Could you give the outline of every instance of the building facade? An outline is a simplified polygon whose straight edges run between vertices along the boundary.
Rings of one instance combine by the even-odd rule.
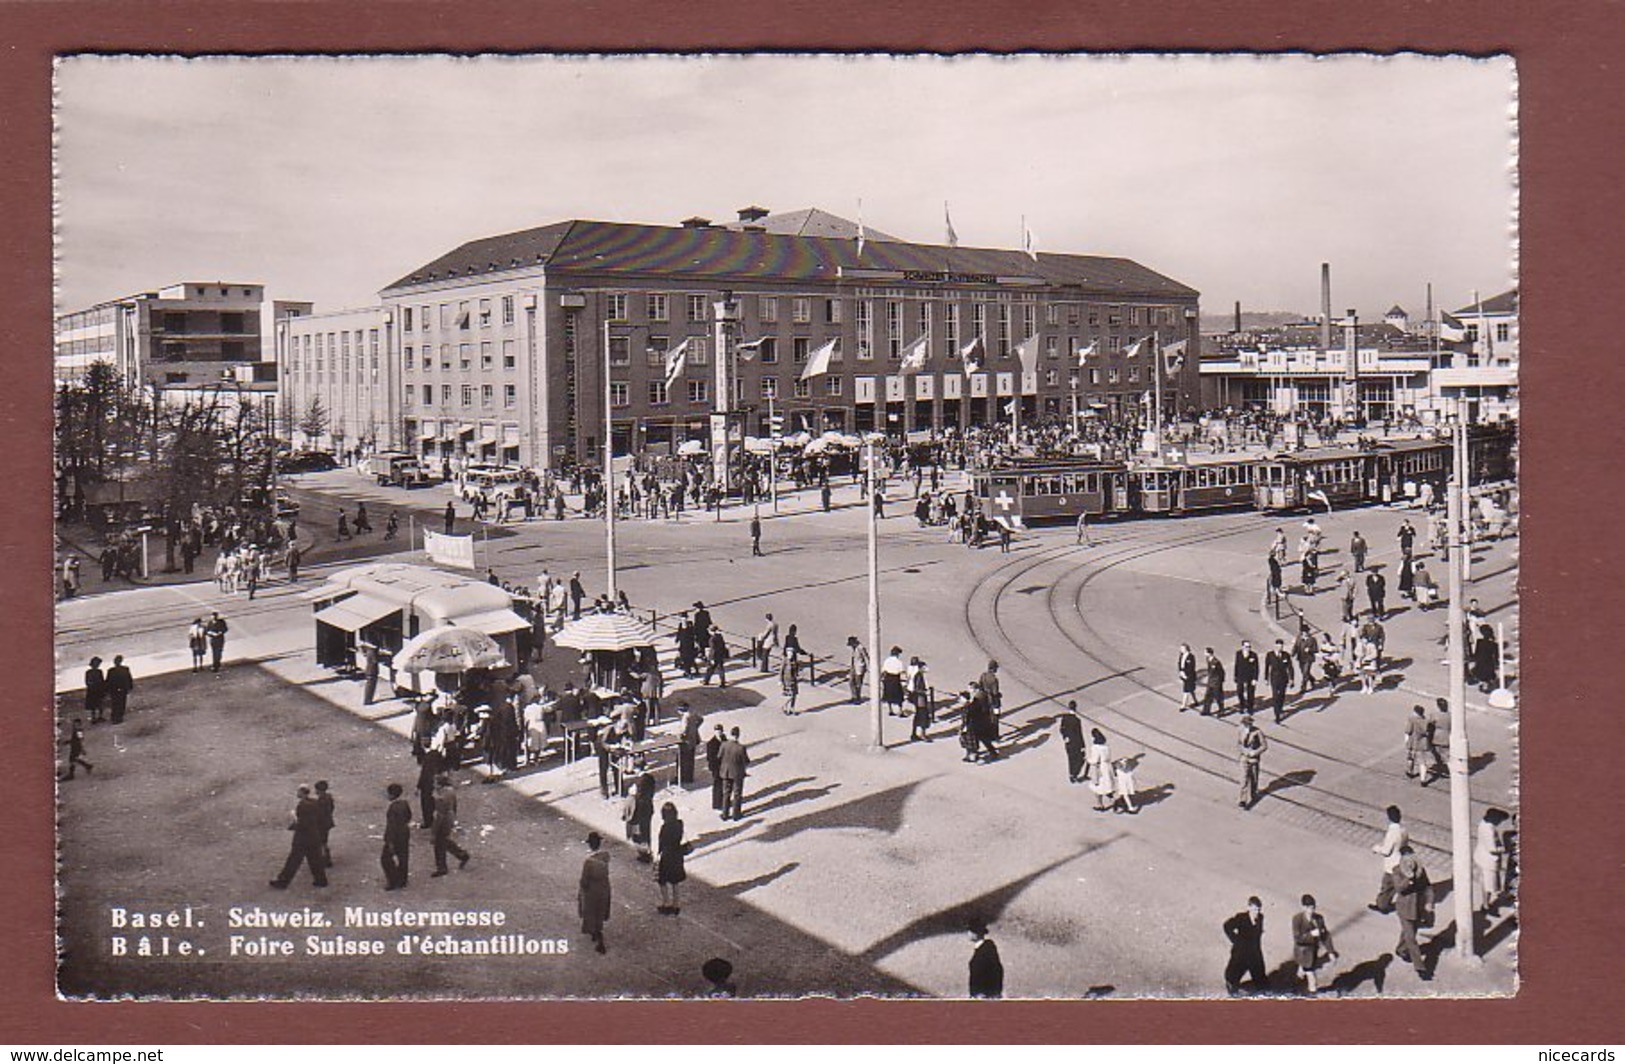
[[[1198,292],[1127,259],[940,246],[775,231],[774,217],[752,208],[726,228],[698,218],[673,227],[573,220],[467,243],[403,277],[381,291],[386,340],[399,371],[401,431],[419,453],[547,466],[596,457],[603,442],[607,397],[616,449],[661,448],[708,436],[713,416],[725,409],[736,432],[766,435],[770,413],[781,416],[786,431],[865,430],[923,434],[957,427],[1072,417],[1077,411],[1135,411],[1150,391],[1153,343],[1197,342]],[[1194,405],[1200,384],[1195,357],[1166,379],[1165,404]],[[808,359],[830,341],[837,341],[828,373],[801,381]],[[668,388],[665,353],[686,342],[684,370]],[[984,352],[981,371],[967,374],[960,352],[979,336]],[[904,373],[903,357],[923,336],[925,361],[919,372]],[[1035,368],[1025,373],[1017,349],[1032,340]],[[829,232],[841,220],[798,212]],[[1077,352],[1094,351],[1081,367]]]
[[[1436,379],[1442,402],[1453,408],[1459,407],[1473,421],[1518,417],[1518,380],[1519,356],[1518,289],[1512,289],[1496,296],[1462,308],[1454,312],[1462,334],[1462,343],[1457,345],[1448,363],[1439,368]]]
[[[392,340],[390,314],[380,306],[313,314],[307,311],[281,314],[275,324],[275,355],[278,366],[282,419],[278,432],[305,447],[329,449],[337,452],[397,450],[409,445],[400,416],[400,368]]]
[[[235,367],[261,362],[264,288],[258,284],[217,281],[189,281],[99,304],[57,317],[55,363],[58,380],[75,380],[95,361],[111,362],[126,381],[142,383],[157,390],[172,386],[197,386],[234,378]]]

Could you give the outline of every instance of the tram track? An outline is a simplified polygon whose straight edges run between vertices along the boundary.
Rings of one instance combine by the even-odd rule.
[[[1159,687],[1136,676],[1137,664],[1126,665],[1090,644],[1110,645],[1084,616],[1081,600],[1097,578],[1127,563],[1167,551],[1219,541],[1255,528],[1254,521],[1243,518],[1218,528],[1160,541],[1151,536],[1135,536],[1104,551],[1096,550],[1077,570],[1083,572],[1073,588],[1068,576],[1049,582],[1044,605],[1057,633],[1071,651],[1101,668],[1103,681],[1120,680],[1161,702],[1174,703]],[[964,621],[974,643],[995,658],[1015,658],[1049,686],[1060,690],[1079,689],[1075,682],[1039,660],[1024,641],[1011,637],[1000,606],[1009,590],[1036,571],[1076,550],[1071,544],[1061,544],[994,569],[977,582],[965,600]],[[1096,716],[1111,716],[1113,731],[1149,750],[1206,777],[1233,783],[1236,773],[1233,754],[1135,715],[1126,708],[1127,698],[1103,704]],[[1313,795],[1319,804],[1283,791],[1270,794],[1272,801],[1288,807],[1309,826],[1334,827],[1339,836],[1375,837],[1379,832],[1370,815],[1377,811],[1368,801],[1313,782],[1297,781],[1291,789]],[[1400,783],[1399,775],[1272,735],[1272,743],[1343,771]],[[977,603],[989,605],[979,617],[990,620],[1001,647],[995,648],[979,637]],[[1411,824],[1447,834],[1447,825],[1413,814]],[[1442,855],[1448,849],[1418,838],[1417,844]],[[1057,696],[1040,696],[1040,700],[1060,701]],[[1069,610],[1058,599],[1066,598]]]

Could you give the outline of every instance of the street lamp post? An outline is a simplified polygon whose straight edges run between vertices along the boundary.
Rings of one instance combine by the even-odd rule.
[[[1448,577],[1449,599],[1449,640],[1450,724],[1449,751],[1453,889],[1458,959],[1471,963],[1477,963],[1471,881],[1473,872],[1471,855],[1472,835],[1469,773],[1469,744],[1467,735],[1463,568],[1458,559],[1470,548],[1464,533],[1467,464],[1465,452],[1465,426],[1459,421],[1454,427],[1453,472],[1447,496],[1448,547],[1451,554]]]
[[[868,498],[864,500],[868,513],[867,555],[868,571],[868,630],[870,652],[869,691],[871,722],[871,748],[877,751],[885,749],[884,732],[884,717],[881,704],[880,679],[880,610],[878,590],[878,518],[875,505],[875,497],[880,489],[873,434],[871,434],[866,445],[867,478]]]
[[[617,602],[617,578],[615,520],[615,490],[613,456],[613,416],[611,380],[611,350],[610,315],[605,307],[603,334],[604,359],[603,364],[604,436],[603,448],[607,586],[609,602]]]

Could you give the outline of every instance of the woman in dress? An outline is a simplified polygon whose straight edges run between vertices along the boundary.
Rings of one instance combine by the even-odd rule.
[[[207,631],[201,617],[194,619],[188,631],[188,641],[192,659],[192,672],[201,672],[204,666],[204,661],[207,648]]]
[[[1182,690],[1181,711],[1192,708],[1196,705],[1197,663],[1196,657],[1188,644],[1181,644],[1176,664],[1176,671],[1181,683]]]
[[[1357,664],[1362,693],[1370,694],[1375,692],[1378,678],[1378,657],[1376,645],[1371,639],[1361,638],[1358,644]]]
[[[927,731],[932,722],[932,709],[926,667],[921,658],[914,656],[910,661],[906,674],[906,681],[909,697],[913,705],[913,717],[911,731],[911,741],[917,739],[930,742],[930,737]]]
[[[611,903],[611,891],[609,871],[609,854],[601,849],[602,838],[595,830],[585,838],[590,853],[583,863],[578,890],[578,912],[583,921],[582,930],[589,935],[599,953],[606,952],[603,927],[610,915]]]
[[[1317,972],[1326,962],[1337,958],[1330,932],[1323,916],[1316,911],[1316,900],[1312,895],[1306,894],[1301,899],[1302,909],[1293,915],[1292,926],[1294,945],[1294,958],[1299,971],[1306,977],[1308,994],[1318,994]]]
[[[1109,746],[1102,731],[1097,728],[1091,730],[1085,770],[1094,799],[1096,811],[1105,811],[1112,807],[1115,796],[1115,782]]]
[[[1414,562],[1410,555],[1406,554],[1402,559],[1399,572],[1397,585],[1400,596],[1405,599],[1413,601],[1416,599]]]
[[[1115,778],[1114,783],[1115,788],[1112,808],[1115,812],[1119,809],[1130,814],[1138,814],[1138,808],[1133,799],[1137,788],[1133,773],[1137,757],[1125,757],[1113,762],[1112,766]]]
[[[680,911],[679,885],[686,879],[684,825],[674,804],[666,801],[661,808],[662,823],[658,838],[658,859],[656,877],[661,899],[657,912],[663,915],[678,915]]]
[[[898,716],[905,715],[903,708],[905,700],[905,666],[901,657],[901,647],[893,646],[881,666],[881,700],[884,704],[889,715]]]
[[[1478,627],[1478,637],[1474,642],[1472,653],[1473,674],[1481,691],[1488,692],[1499,686],[1499,645],[1493,629],[1489,625],[1485,624]]]

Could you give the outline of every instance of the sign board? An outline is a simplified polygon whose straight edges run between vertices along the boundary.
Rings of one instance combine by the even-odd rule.
[[[988,386],[988,375],[984,373],[977,373],[970,376],[971,387],[970,392],[972,398],[985,398],[989,395]]]
[[[996,376],[996,394],[1001,397],[1013,395],[1014,385],[1014,374],[1010,372],[999,372]]]
[[[951,373],[944,376],[942,394],[945,400],[956,400],[961,399],[964,379],[961,374]]]
[[[904,402],[906,397],[905,384],[905,378],[898,376],[889,376],[885,378],[886,398],[888,402]]]
[[[876,379],[872,377],[856,377],[854,381],[854,398],[856,403],[865,404],[873,404],[876,400]]]
[[[448,535],[425,530],[424,537],[426,551],[430,561],[449,566],[472,570],[476,569],[474,558],[474,537],[470,535]]]
[[[934,390],[935,378],[928,375],[918,375],[914,377],[915,383],[915,398],[922,400],[931,400],[934,396]]]

